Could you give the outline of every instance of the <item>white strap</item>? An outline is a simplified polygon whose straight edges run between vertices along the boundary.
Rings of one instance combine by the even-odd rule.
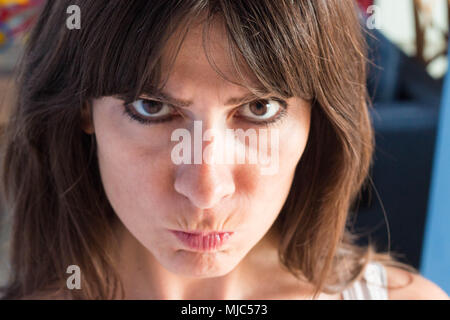
[[[386,271],[383,265],[377,262],[369,265],[365,273],[365,278],[367,282],[366,285],[370,293],[373,300],[388,300],[387,279]]]

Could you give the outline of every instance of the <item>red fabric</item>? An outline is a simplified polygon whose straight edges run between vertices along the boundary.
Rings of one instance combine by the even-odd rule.
[[[367,12],[367,8],[370,6],[374,4],[374,0],[356,0],[359,5],[364,12]]]

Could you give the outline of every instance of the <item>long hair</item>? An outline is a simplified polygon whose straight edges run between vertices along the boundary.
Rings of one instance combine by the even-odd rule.
[[[370,171],[374,144],[374,135],[370,120],[366,86],[366,46],[358,19],[356,6],[352,0],[119,0],[60,0],[46,2],[28,41],[17,78],[18,98],[4,133],[1,183],[6,201],[6,209],[13,218],[9,283],[4,288],[3,299],[25,298],[40,292],[65,291],[67,266],[75,264],[83,270],[82,289],[66,292],[71,299],[106,299],[123,297],[123,287],[114,266],[116,244],[113,229],[118,220],[106,197],[101,181],[97,159],[95,139],[81,130],[84,107],[97,97],[117,95],[137,100],[142,93],[149,93],[164,82],[161,66],[163,51],[174,34],[179,33],[179,42],[170,56],[173,63],[188,29],[200,16],[204,19],[206,31],[217,17],[224,24],[227,36],[229,53],[237,73],[244,82],[246,70],[251,70],[262,88],[286,97],[299,96],[312,104],[311,129],[305,152],[298,164],[288,198],[274,225],[280,236],[279,257],[284,266],[298,278],[303,278],[314,284],[317,292],[338,292],[360,278],[368,262],[376,259],[396,263],[389,254],[378,254],[372,246],[358,247],[347,226],[348,216]],[[81,30],[66,29],[67,8],[76,4],[81,10]],[[207,53],[208,32],[204,32],[204,46]]]

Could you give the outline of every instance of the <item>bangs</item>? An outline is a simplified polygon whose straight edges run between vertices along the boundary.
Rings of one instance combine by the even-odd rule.
[[[84,58],[81,64],[81,72],[86,76],[82,76],[81,91],[86,93],[86,98],[97,98],[103,96],[118,95],[136,99],[139,95],[156,87],[163,82],[161,71],[161,65],[164,49],[173,35],[178,39],[178,34],[182,35],[183,30],[187,30],[189,26],[199,13],[204,10],[204,1],[196,3],[192,1],[113,1],[103,2],[97,1],[103,5],[99,15],[94,8],[88,8],[87,13],[95,16],[95,18],[87,18],[89,25],[84,25],[82,38],[85,39],[80,49],[86,51],[77,55]],[[174,60],[176,56],[172,56],[169,60]],[[166,2],[173,2],[172,6]]]
[[[275,93],[282,97],[289,98],[295,95],[310,100],[312,96],[310,80],[317,71],[306,67],[312,64],[302,64],[303,59],[310,59],[307,52],[298,50],[297,44],[302,43],[306,47],[310,47],[314,41],[310,35],[303,40],[296,39],[305,31],[290,30],[286,23],[280,23],[288,12],[300,12],[299,8],[290,1],[267,1],[267,7],[247,1],[166,1],[108,1],[106,5],[102,2],[94,1],[87,3],[79,1],[85,23],[80,31],[80,39],[75,56],[81,59],[79,64],[80,90],[83,94],[82,100],[107,96],[116,96],[125,97],[131,101],[138,99],[141,94],[150,94],[160,91],[164,86],[188,31],[194,23],[203,24],[203,45],[206,56],[211,66],[223,79],[245,87],[257,95]],[[228,79],[215,63],[209,49],[210,26],[217,21],[221,22],[228,41],[228,51],[238,83]],[[163,70],[163,60],[169,67]],[[298,14],[293,14],[292,19],[299,18]]]

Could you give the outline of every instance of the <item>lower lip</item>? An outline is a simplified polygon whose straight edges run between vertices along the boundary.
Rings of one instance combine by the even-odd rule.
[[[178,231],[172,231],[182,243],[192,250],[201,251],[214,251],[220,249],[229,239],[233,233],[231,232],[207,233],[208,234],[194,233],[189,233]]]

